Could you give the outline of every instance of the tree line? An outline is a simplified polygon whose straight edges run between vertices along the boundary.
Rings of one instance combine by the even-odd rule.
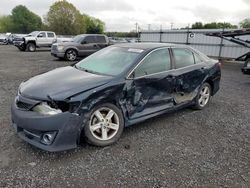
[[[207,23],[203,24],[202,22],[194,22],[196,23],[192,24],[191,28],[194,29],[224,29],[222,28],[227,29],[236,29],[239,27],[236,25],[234,25],[230,23],[226,22],[215,22]],[[250,19],[244,19],[243,21],[239,23],[241,29],[242,28],[250,28]]]
[[[17,33],[28,33],[37,30],[50,30],[56,32],[57,34],[68,35],[75,35],[85,33],[104,33],[105,23],[98,18],[92,17],[86,14],[81,14],[79,10],[72,4],[64,0],[55,2],[50,8],[48,12],[42,22],[42,18],[33,12],[23,5],[19,5],[12,9],[11,15],[4,16],[0,16],[0,33],[8,32]]]

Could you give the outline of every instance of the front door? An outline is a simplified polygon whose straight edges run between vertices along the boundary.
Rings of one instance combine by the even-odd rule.
[[[41,32],[37,35],[36,42],[37,46],[42,47],[47,46],[47,37],[45,32]]]
[[[128,114],[130,119],[133,119],[158,112],[173,107],[173,100],[174,84],[175,80],[174,75],[174,70],[172,70],[171,60],[168,48],[161,48],[153,51],[147,55],[133,71],[130,75],[127,81],[126,85],[127,101],[126,100]]]
[[[97,44],[95,38],[95,36],[86,36],[82,41],[80,45],[79,46],[79,55],[82,56],[87,56],[99,50],[100,48]]]

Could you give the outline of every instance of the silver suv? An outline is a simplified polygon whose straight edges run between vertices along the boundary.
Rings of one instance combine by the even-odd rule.
[[[75,61],[78,57],[82,57],[87,56],[109,45],[109,40],[107,36],[106,35],[98,34],[84,34],[80,35],[77,35],[73,40],[69,42],[65,42],[57,43],[53,44],[51,50],[51,55],[58,58],[63,59],[65,59],[69,61]]]

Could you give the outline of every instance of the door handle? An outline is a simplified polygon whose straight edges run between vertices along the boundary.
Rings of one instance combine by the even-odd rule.
[[[208,67],[205,66],[200,68],[202,69],[200,70],[204,70]]]
[[[168,80],[172,80],[175,79],[175,76],[173,75],[169,75],[165,78]]]

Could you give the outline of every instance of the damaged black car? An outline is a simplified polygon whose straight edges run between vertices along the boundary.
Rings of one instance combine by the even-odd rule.
[[[34,77],[22,83],[18,89],[18,93],[11,108],[13,124],[20,138],[37,147],[49,151],[60,151],[70,149],[77,147],[82,140],[97,146],[106,146],[112,144],[118,140],[123,131],[124,127],[143,121],[147,119],[167,112],[171,112],[184,107],[191,106],[196,109],[202,109],[207,106],[212,96],[219,90],[219,86],[221,75],[220,65],[218,61],[212,60],[205,55],[187,46],[158,43],[127,43],[114,45],[101,50],[82,60],[74,66],[62,67]]]

